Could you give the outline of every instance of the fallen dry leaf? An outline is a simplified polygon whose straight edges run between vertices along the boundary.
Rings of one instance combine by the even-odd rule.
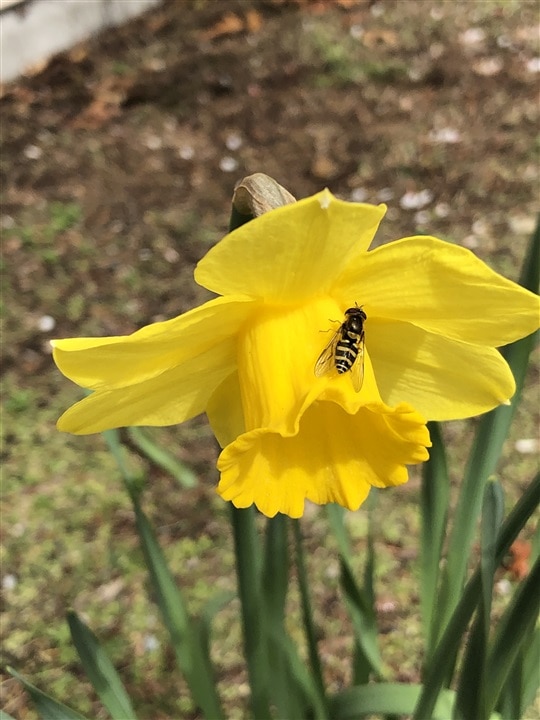
[[[262,25],[262,18],[259,12],[253,9],[249,9],[246,14],[246,24],[247,30],[251,33],[255,33],[259,31]]]
[[[225,14],[221,20],[212,27],[204,31],[200,35],[201,39],[208,41],[227,35],[236,34],[246,29],[246,23],[236,14],[230,12]]]
[[[110,120],[120,115],[121,107],[127,96],[129,90],[133,83],[133,79],[128,77],[110,76],[97,85],[94,92],[94,98],[90,104],[72,121],[72,128],[92,130],[98,129]]]
[[[518,539],[511,545],[509,552],[510,558],[505,565],[515,580],[521,580],[527,576],[529,572],[529,561],[531,553],[531,544],[527,541]]]

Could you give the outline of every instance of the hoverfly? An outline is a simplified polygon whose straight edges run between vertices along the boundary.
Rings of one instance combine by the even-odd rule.
[[[315,365],[315,376],[320,377],[334,369],[340,374],[350,371],[354,390],[358,393],[362,387],[364,376],[364,343],[365,339],[364,326],[367,316],[362,307],[356,306],[345,311],[345,320],[335,332],[331,340],[321,353]]]

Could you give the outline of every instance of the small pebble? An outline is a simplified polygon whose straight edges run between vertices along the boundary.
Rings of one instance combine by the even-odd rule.
[[[535,438],[525,438],[515,441],[515,448],[519,453],[524,454],[534,454],[538,452],[539,448],[539,440]]]
[[[540,71],[540,57],[536,57],[531,59],[526,62],[526,68],[528,72],[533,73],[539,73]]]
[[[477,27],[473,27],[468,29],[459,35],[459,39],[462,45],[471,46],[478,45],[484,42],[486,38],[485,31],[481,28]]]
[[[232,151],[236,151],[242,146],[243,142],[242,138],[239,133],[231,133],[226,137],[225,144],[228,150]]]
[[[6,574],[2,579],[1,585],[3,590],[7,591],[11,591],[17,586],[18,582],[16,576],[12,574]]]
[[[233,172],[237,169],[239,165],[238,161],[234,158],[229,156],[224,156],[220,161],[219,165],[220,169],[224,172]]]
[[[350,198],[351,201],[361,203],[366,201],[368,196],[367,189],[360,187],[362,188],[355,188],[351,191]]]
[[[160,643],[157,637],[149,634],[144,636],[143,642],[145,651],[150,652],[155,651],[160,648]]]
[[[152,135],[147,138],[146,143],[147,148],[151,150],[157,150],[161,148],[163,143],[162,144],[162,139],[158,136],[156,135]]]
[[[450,127],[446,127],[440,129],[431,131],[429,134],[429,140],[434,143],[447,144],[455,144],[461,142],[461,135],[458,130]]]
[[[425,189],[418,192],[409,192],[405,193],[400,200],[400,205],[403,209],[418,210],[423,208],[431,203],[433,199],[433,194],[429,189]]]
[[[28,145],[23,151],[26,158],[33,160],[36,160],[42,157],[43,152],[41,148],[35,145]]]
[[[387,188],[383,188],[376,193],[376,197],[378,201],[383,202],[387,202],[391,201],[394,197],[395,193],[391,188],[385,187]]]
[[[45,316],[40,317],[38,321],[38,328],[41,332],[46,333],[52,331],[56,325],[56,321],[52,316],[48,315],[43,315]]]
[[[179,150],[179,155],[182,159],[186,160],[190,160],[193,159],[195,153],[193,147],[189,145],[183,145]]]

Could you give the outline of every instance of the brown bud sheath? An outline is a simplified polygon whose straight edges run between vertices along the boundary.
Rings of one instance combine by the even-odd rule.
[[[270,177],[262,173],[255,173],[245,178],[238,183],[235,188],[232,202],[236,211],[244,216],[257,217],[272,209],[296,202],[295,198],[283,187]]]

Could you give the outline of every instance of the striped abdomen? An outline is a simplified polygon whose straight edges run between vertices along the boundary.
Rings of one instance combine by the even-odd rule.
[[[335,348],[335,366],[338,373],[342,374],[350,370],[358,356],[360,343],[361,339],[361,335],[346,328],[346,322],[341,331],[341,337],[338,341]]]

